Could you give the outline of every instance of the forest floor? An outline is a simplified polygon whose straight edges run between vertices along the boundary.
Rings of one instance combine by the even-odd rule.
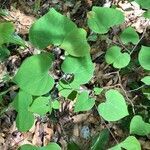
[[[141,86],[141,82],[138,82],[143,75],[143,71],[141,67],[137,67],[135,63],[130,67],[123,69],[121,73],[105,63],[103,57],[104,53],[111,43],[104,37],[97,37],[96,41],[90,39],[93,34],[87,27],[87,13],[91,10],[92,6],[107,6],[116,5],[120,10],[124,11],[126,20],[125,24],[118,29],[111,30],[108,34],[109,37],[115,44],[124,47],[117,40],[115,35],[123,28],[130,26],[134,27],[142,38],[137,48],[144,43],[144,45],[150,46],[150,23],[141,16],[143,10],[136,4],[125,1],[113,0],[115,1],[103,0],[42,0],[40,4],[35,4],[35,2],[31,0],[0,0],[0,11],[3,9],[7,15],[3,16],[0,16],[0,21],[6,20],[14,23],[17,34],[27,41],[28,37],[29,29],[32,23],[41,16],[48,12],[49,8],[53,7],[63,14],[71,18],[79,27],[83,27],[88,33],[88,41],[91,47],[91,53],[92,59],[95,64],[95,69],[94,76],[88,85],[84,87],[90,90],[93,86],[93,85],[101,87],[114,87],[120,91],[127,99],[131,100],[136,107],[135,109],[141,113],[145,114],[146,113],[150,115],[150,112],[145,105],[141,103],[141,99],[143,99],[143,95],[141,95],[137,87]],[[16,113],[9,105],[13,99],[16,93],[16,89],[9,87],[13,86],[4,81],[4,77],[7,74],[13,76],[23,60],[27,57],[33,55],[34,49],[29,42],[27,48],[21,48],[15,45],[10,45],[10,49],[12,49],[10,57],[4,62],[0,62],[0,91],[10,88],[9,92],[3,97],[6,103],[0,106],[0,150],[16,150],[20,145],[28,143],[39,146],[47,145],[50,141],[54,141],[60,144],[63,150],[67,149],[67,144],[73,142],[77,144],[80,148],[79,149],[88,150],[91,144],[93,137],[104,129],[108,130],[110,134],[109,140],[105,149],[121,141],[129,134],[127,129],[129,128],[129,120],[123,119],[123,121],[114,123],[108,122],[100,118],[95,108],[87,112],[77,114],[72,111],[73,106],[72,102],[62,100],[60,111],[54,111],[51,116],[48,115],[44,117],[37,117],[33,127],[28,132],[22,133],[17,130],[15,122]],[[138,137],[139,140],[142,145],[143,149],[148,150],[150,149],[150,137]],[[104,95],[101,95],[96,98],[103,98]],[[136,51],[132,58],[137,56]]]

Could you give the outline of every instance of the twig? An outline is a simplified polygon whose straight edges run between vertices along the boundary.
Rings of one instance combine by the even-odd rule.
[[[125,95],[127,99],[130,103],[132,107],[133,112],[135,115],[134,103],[133,105],[132,99],[131,101],[127,94],[127,92],[122,85],[121,80],[121,78],[119,72],[118,72],[117,76],[118,74],[119,84],[120,86]]]
[[[127,92],[132,92],[137,91],[144,87],[146,85],[143,85],[137,88],[132,90],[128,90]]]
[[[138,45],[144,37],[145,34],[148,26],[149,24],[149,20],[148,20],[145,28],[141,37],[138,42],[134,47],[130,53],[130,56],[132,54],[135,49],[136,49]]]
[[[116,144],[120,144],[119,143],[112,131],[111,132],[110,128],[106,123],[104,119],[100,116],[102,124],[103,122],[104,124],[112,136],[116,143]],[[95,103],[95,106],[98,112],[98,108]]]
[[[103,124],[104,122],[104,124],[112,136],[118,146],[119,143],[112,131],[111,132],[110,128],[106,123],[104,119],[100,116],[102,121]]]

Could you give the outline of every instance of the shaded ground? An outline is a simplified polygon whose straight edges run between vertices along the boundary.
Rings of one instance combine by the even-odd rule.
[[[10,45],[11,55],[6,62],[0,64],[0,92],[10,88],[8,93],[3,97],[4,101],[4,104],[0,106],[0,110],[2,111],[0,121],[0,149],[9,150],[15,150],[20,144],[31,143],[38,146],[46,145],[50,141],[58,142],[62,147],[62,149],[66,149],[68,143],[73,141],[79,145],[83,149],[89,149],[92,138],[103,129],[108,129],[110,133],[110,138],[107,145],[110,147],[110,145],[116,144],[115,140],[120,141],[125,138],[128,134],[129,119],[123,119],[122,122],[111,124],[113,123],[105,122],[100,118],[95,108],[88,112],[77,114],[73,113],[73,103],[69,101],[65,101],[61,97],[61,109],[58,111],[54,111],[52,114],[42,118],[38,116],[37,117],[35,124],[29,132],[21,133],[17,131],[15,123],[16,112],[9,107],[7,107],[14,97],[17,90],[14,86],[7,83],[4,79],[4,75],[8,74],[13,76],[23,60],[27,57],[35,53],[34,49],[29,43],[27,49],[22,49],[14,45]],[[74,0],[68,1],[54,0],[50,1],[46,0],[41,1],[40,5],[35,5],[35,2],[31,0],[17,0],[19,1],[11,0],[8,1],[0,0],[0,7],[7,10],[10,15],[1,17],[1,20],[8,20],[14,22],[16,27],[16,31],[23,39],[28,40],[28,29],[35,20],[47,12],[49,8],[53,7],[58,10],[63,14],[71,18],[79,27],[83,27],[88,32],[88,36],[92,35],[86,24],[87,12],[91,10],[92,6],[99,6],[116,4],[122,11],[125,11],[126,17],[126,24],[120,28],[130,25],[134,26],[139,33],[143,37],[139,45],[143,43],[148,46],[150,46],[150,42],[149,38],[150,34],[149,26],[147,25],[147,21],[134,14],[137,9],[136,7],[131,5],[132,8],[130,13],[126,9],[126,2],[114,1],[110,3],[105,1],[91,0],[76,1]],[[96,41],[89,41],[91,48],[91,55],[96,67],[94,76],[90,83],[83,88],[91,90],[95,84],[96,86],[110,88],[115,87],[125,96],[130,106],[130,110],[132,107],[131,100],[135,107],[135,111],[139,112],[143,115],[149,116],[150,113],[147,106],[150,103],[141,102],[142,98],[144,102],[144,98],[138,90],[133,90],[142,85],[138,82],[144,74],[142,68],[138,66],[138,64],[134,63],[130,66],[119,73],[113,68],[105,63],[103,55],[104,56],[106,50],[112,43],[123,47],[117,38],[117,36],[121,29],[113,29],[108,33],[110,41],[104,37],[99,36]],[[143,149],[150,149],[149,137],[139,138],[143,146]],[[104,95],[102,95],[97,97],[97,103],[103,100]],[[137,54],[136,52],[132,57],[135,58]],[[141,11],[139,8],[139,13],[135,13],[140,15]],[[139,47],[137,45],[135,52]],[[59,72],[58,77],[59,79]]]

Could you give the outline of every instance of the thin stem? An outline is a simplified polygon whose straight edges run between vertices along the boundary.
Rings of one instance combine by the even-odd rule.
[[[102,124],[103,122],[104,124],[112,136],[116,143],[116,144],[120,144],[119,143],[112,131],[111,132],[110,128],[106,123],[104,119],[100,116]],[[98,112],[98,108],[95,103],[95,106]]]
[[[134,104],[133,104],[132,100],[128,97],[127,92],[122,85],[121,80],[121,78],[119,72],[118,73],[119,84],[121,88],[124,93],[126,98],[130,103],[132,107],[133,113],[135,114]]]
[[[143,85],[137,88],[132,90],[128,90],[127,92],[132,92],[137,91],[144,87],[146,85]]]
[[[149,24],[149,20],[148,20],[145,28],[141,37],[138,42],[134,47],[130,53],[130,56],[132,54],[137,47],[138,45],[144,37],[145,34],[148,26]]]

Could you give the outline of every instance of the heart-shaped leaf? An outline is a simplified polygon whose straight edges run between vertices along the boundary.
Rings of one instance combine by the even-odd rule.
[[[62,71],[66,73],[73,74],[74,76],[74,81],[73,79],[74,84],[79,85],[87,83],[92,77],[93,75],[94,70],[94,66],[91,60],[91,58],[89,54],[85,56],[80,58],[75,57],[71,56],[67,56],[62,64],[61,69],[62,67]]]
[[[36,113],[40,115],[44,115],[48,112],[51,111],[52,108],[51,107],[50,97],[39,97],[35,99],[29,109],[29,111]]]
[[[150,1],[148,0],[135,0],[135,2],[137,2],[141,7],[145,9],[149,9],[150,7]]]
[[[145,76],[145,77],[140,80],[147,85],[150,85],[150,76]]]
[[[121,48],[117,46],[112,46],[114,47],[109,48],[106,53],[105,58],[106,62],[109,64],[113,64],[114,69],[115,68],[120,68],[118,69],[126,67],[129,63],[130,61],[130,56],[129,54],[124,52],[124,53],[121,52]]]
[[[63,41],[66,36],[72,29],[76,28],[76,25],[70,20],[66,17],[57,12],[56,10],[52,8],[50,11],[43,16],[34,23],[30,29],[29,34],[29,38],[32,44],[37,47],[41,49],[45,48],[51,44],[58,45],[60,45]]]
[[[131,136],[127,137],[124,141],[117,145],[109,149],[110,150],[122,150],[122,148],[126,149],[127,150],[141,150],[141,147],[139,142],[134,136]]]
[[[88,25],[91,30],[97,33],[102,34],[106,33],[108,32],[110,27],[112,27],[116,25],[122,24],[124,21],[124,16],[122,12],[116,9],[112,8],[102,7],[98,7],[94,6],[92,9],[92,11],[88,13]]]
[[[142,118],[141,116],[137,115],[133,117],[130,124],[130,134],[135,134],[143,136],[146,135],[150,134],[150,124],[149,123],[145,123]]]
[[[87,111],[91,109],[94,105],[95,103],[95,99],[93,98],[89,98],[89,96],[87,92],[83,92],[77,96],[77,99],[75,105],[74,112]]]
[[[142,46],[142,47],[139,53],[138,58],[140,65],[146,70],[150,70],[150,47]]]
[[[106,99],[106,102],[104,103],[99,104],[98,109],[99,114],[106,120],[109,121],[117,121],[121,119],[129,114],[128,111],[126,103],[124,97],[116,90],[110,89],[112,90],[107,91],[105,95]]]
[[[54,85],[54,81],[52,77],[48,75],[48,71],[51,66],[52,62],[52,57],[50,54],[46,53],[42,53],[42,54],[35,55],[28,58],[23,62],[16,75],[14,79],[14,81],[18,84],[21,89],[31,94],[32,95],[41,95],[45,94],[51,90]]]
[[[32,44],[37,47],[41,49],[45,48],[50,45],[53,44],[57,46],[59,46],[65,50],[71,55],[73,56],[80,57],[84,56],[88,53],[89,53],[90,48],[87,42],[86,37],[86,31],[83,29],[78,29],[76,25],[68,18],[62,15],[52,8],[50,11],[34,23],[30,29],[29,34],[29,38]]]
[[[120,36],[121,39],[124,44],[127,44],[131,42],[131,43],[136,44],[139,42],[139,37],[137,33],[134,28],[130,27],[129,27],[125,29],[124,29]]]

